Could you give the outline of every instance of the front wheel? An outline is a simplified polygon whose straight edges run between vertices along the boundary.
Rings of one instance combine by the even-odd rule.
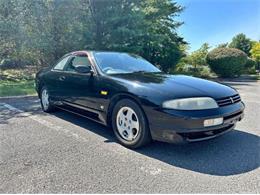
[[[151,137],[150,132],[146,118],[143,112],[139,106],[138,104],[137,104],[133,101],[129,99],[123,99],[118,102],[115,106],[112,113],[112,126],[115,134],[120,143],[125,146],[129,148],[137,148],[149,143],[151,141]]]
[[[55,110],[55,107],[50,103],[49,98],[49,93],[46,87],[43,87],[41,90],[40,100],[42,109],[45,112],[51,112]]]

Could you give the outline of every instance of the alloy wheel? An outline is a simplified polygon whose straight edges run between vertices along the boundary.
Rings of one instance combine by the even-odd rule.
[[[137,115],[134,110],[129,107],[122,107],[118,112],[117,114],[116,121],[117,128],[119,133],[122,138],[128,141],[133,141],[137,136],[139,132],[140,128],[139,121]]]
[[[47,110],[49,106],[49,98],[48,91],[45,89],[43,89],[41,97],[41,99],[44,110]]]

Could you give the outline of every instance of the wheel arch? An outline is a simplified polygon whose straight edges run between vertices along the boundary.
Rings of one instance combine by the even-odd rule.
[[[146,121],[148,122],[146,114],[144,111],[143,107],[142,107],[140,99],[135,95],[131,94],[132,93],[122,92],[124,93],[119,93],[113,96],[110,101],[107,111],[107,125],[110,126],[111,126],[112,119],[112,115],[113,109],[117,102],[123,99],[129,99],[136,103],[140,108],[144,114]],[[149,127],[149,122],[148,125]]]
[[[45,86],[45,83],[43,81],[39,81],[38,86],[38,88],[37,93],[39,98],[42,98],[40,97],[41,95],[41,91],[44,86]]]

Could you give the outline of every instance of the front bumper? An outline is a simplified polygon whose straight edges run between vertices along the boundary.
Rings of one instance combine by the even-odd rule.
[[[161,109],[155,109],[147,111],[150,113],[148,119],[152,137],[155,140],[173,143],[180,142],[189,142],[200,141],[217,137],[235,128],[235,123],[243,119],[244,113],[244,109],[245,107],[243,101],[235,104],[214,109],[195,111],[184,111]],[[204,127],[204,120],[209,119],[218,118],[223,116],[223,123],[220,125],[212,126],[208,127]]]

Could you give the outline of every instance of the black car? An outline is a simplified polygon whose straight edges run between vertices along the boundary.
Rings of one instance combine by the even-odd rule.
[[[188,142],[199,141],[213,138],[234,129],[235,124],[243,118],[244,104],[236,90],[227,86],[214,82],[193,77],[181,75],[172,75],[166,74],[144,59],[136,55],[126,53],[112,52],[86,51],[76,51],[68,54],[62,57],[54,66],[44,69],[37,73],[36,78],[36,89],[41,100],[42,109],[46,112],[54,111],[57,107],[91,119],[103,124],[111,126],[116,136],[120,143],[127,147],[136,148],[144,145],[148,143],[152,140],[156,140],[168,142]]]

